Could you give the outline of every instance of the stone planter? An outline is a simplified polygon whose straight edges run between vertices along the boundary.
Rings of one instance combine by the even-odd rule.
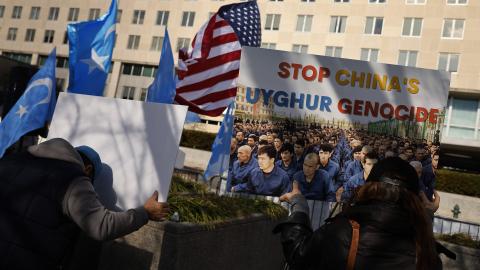
[[[440,241],[445,247],[454,252],[457,256],[456,260],[452,260],[442,255],[441,256],[442,261],[444,270],[462,270],[479,269],[480,257],[480,250],[466,247],[446,242]]]
[[[210,229],[206,226],[184,223],[162,222],[163,223],[150,222],[138,231],[124,237],[103,244],[102,250],[98,263],[98,269],[104,270],[111,269],[119,270],[123,269],[134,270],[140,269],[183,270],[193,269],[198,270],[206,269],[251,270],[275,270],[282,269],[283,263],[283,257],[279,235],[272,235],[272,228],[280,221],[272,221],[261,215],[257,215],[246,218],[233,220]]]

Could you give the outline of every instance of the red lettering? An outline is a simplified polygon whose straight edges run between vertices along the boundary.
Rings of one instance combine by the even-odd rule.
[[[407,120],[409,116],[408,114],[400,115],[400,111],[403,110],[407,112],[408,112],[408,107],[404,105],[399,105],[399,106],[395,108],[395,118],[401,121]]]
[[[323,81],[323,78],[328,78],[330,76],[330,72],[329,68],[325,67],[320,67],[319,72],[318,81],[321,82]]]
[[[338,104],[338,108],[339,112],[346,114],[350,114],[351,112],[351,101],[349,99],[343,98],[345,99],[341,99]]]
[[[435,124],[437,123],[437,116],[439,112],[439,110],[437,109],[431,109],[430,112],[429,117],[429,121],[430,123]]]
[[[371,102],[370,101],[366,101],[365,106],[365,110],[364,114],[365,116],[369,116],[370,114],[375,117],[377,117],[378,116],[379,104],[380,103],[376,102],[375,103],[374,107],[373,107]]]
[[[291,66],[293,69],[294,67],[293,76],[292,78],[296,80],[298,79],[298,77],[299,69],[303,67],[301,66],[303,65],[299,64],[292,63]]]
[[[416,114],[416,122],[423,122],[427,120],[428,118],[428,112],[426,108],[421,107],[417,107]]]
[[[289,71],[290,65],[286,62],[281,62],[279,65],[280,72],[276,73],[282,78],[288,78],[290,76],[290,72]]]
[[[353,114],[356,115],[362,115],[363,103],[363,101],[361,100],[356,100],[354,101],[354,105]]]
[[[302,77],[307,81],[314,81],[317,76],[317,71],[315,67],[310,65],[306,65],[302,70]],[[311,71],[311,75],[309,77],[307,73],[309,71],[310,71]]]
[[[388,119],[392,118],[392,117],[394,113],[394,109],[392,105],[388,103],[384,103],[380,108],[380,113],[382,117]],[[385,108],[386,110],[388,107],[388,113],[385,112]]]

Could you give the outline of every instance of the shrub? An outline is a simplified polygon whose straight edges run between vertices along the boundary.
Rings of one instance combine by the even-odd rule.
[[[476,197],[480,197],[480,174],[467,173],[463,172],[456,171],[444,169],[440,169],[437,174],[436,189],[447,192]]]
[[[211,146],[215,140],[216,134],[212,133],[198,131],[192,130],[188,130],[184,129],[182,135],[180,143],[180,146],[197,149],[209,151],[211,151]]]
[[[480,241],[476,241],[471,238],[468,234],[460,233],[456,233],[458,234],[448,235],[444,234],[440,235],[436,235],[436,238],[443,241],[467,247],[478,249],[480,249]]]

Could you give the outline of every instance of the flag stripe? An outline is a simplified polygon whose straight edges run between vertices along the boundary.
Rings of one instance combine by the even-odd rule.
[[[238,76],[239,70],[237,69],[210,78],[202,81],[198,83],[189,85],[176,90],[180,94],[184,93],[199,92],[197,91],[204,90],[210,88],[211,88],[224,81],[229,81],[234,79]]]
[[[219,82],[215,82],[215,84],[198,89],[192,91],[179,93],[179,95],[180,95],[185,98],[191,100],[195,99],[201,96],[202,95],[218,91],[222,91],[222,90],[234,87],[234,80],[238,75],[232,72],[231,71],[230,78]]]
[[[226,52],[232,51],[241,50],[241,44],[237,41],[233,42],[232,42],[211,48],[208,58],[211,58],[225,53]]]
[[[217,56],[207,59],[204,61],[195,63],[188,66],[188,73],[190,76],[206,70],[212,68],[216,68],[214,67],[220,66],[225,63],[237,60],[240,60],[241,52],[242,51],[235,51]]]
[[[177,89],[178,89],[191,84],[195,84],[207,79],[226,72],[233,70],[238,70],[240,65],[240,61],[236,59],[236,61],[229,62],[221,66],[218,66],[193,75],[192,76],[184,77],[186,78],[178,83],[177,84]]]
[[[202,105],[213,100],[221,98],[222,99],[224,99],[236,96],[236,94],[237,88],[235,87],[233,88],[204,95],[198,99],[192,100],[193,103]],[[234,84],[236,83],[234,82],[233,82]]]

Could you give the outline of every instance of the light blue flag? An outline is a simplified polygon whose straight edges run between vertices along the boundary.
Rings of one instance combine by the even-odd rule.
[[[187,111],[186,120],[185,118],[185,123],[197,123],[201,121],[201,120],[198,114],[197,114],[193,112]]]
[[[234,101],[229,106],[225,115],[219,131],[216,137],[212,146],[212,154],[210,159],[206,170],[203,177],[207,180],[214,176],[221,175],[228,170],[230,155],[230,145],[232,136],[234,119],[233,115]]]
[[[56,81],[55,77],[56,55],[56,49],[53,49],[42,68],[31,78],[23,94],[0,123],[0,158],[4,155],[6,149],[17,141],[25,134],[36,129],[44,127],[45,123],[52,119],[56,101]]]
[[[115,27],[117,11],[117,0],[112,0],[110,7],[108,12],[100,18],[96,20],[68,24],[67,28],[69,43],[69,83],[68,92],[99,96],[103,96],[106,80],[111,64],[112,53],[115,40]]]
[[[152,102],[171,104],[174,102],[176,91],[176,83],[174,65],[174,60],[173,56],[170,42],[167,28],[165,28],[165,32],[159,64],[155,79],[148,89],[147,101]]]

